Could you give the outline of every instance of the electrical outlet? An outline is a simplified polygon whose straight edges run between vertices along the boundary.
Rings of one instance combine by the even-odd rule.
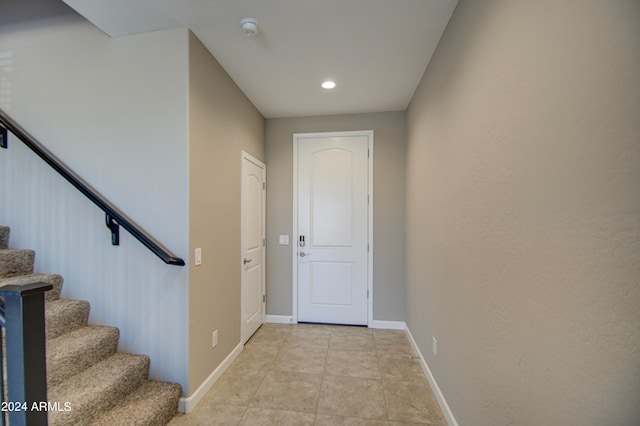
[[[202,263],[202,249],[200,248],[195,248],[194,255],[194,265],[197,266],[201,265]]]
[[[213,331],[211,336],[212,350],[218,343],[218,330],[214,330],[216,331]]]
[[[432,336],[432,349],[434,357],[438,356],[437,355],[437,340],[436,338]]]

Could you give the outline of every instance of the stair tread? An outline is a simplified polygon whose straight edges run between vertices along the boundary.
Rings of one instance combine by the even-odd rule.
[[[125,396],[129,394],[148,378],[149,358],[145,355],[138,355],[119,353],[113,355],[57,385],[50,388],[48,394],[50,402],[70,403],[71,411],[54,411],[49,413],[49,419],[50,425],[69,425],[89,424],[91,420],[102,412],[116,406]]]
[[[0,249],[0,277],[9,277],[33,273],[33,267],[35,260],[35,251],[27,249]]]
[[[47,338],[55,338],[63,334],[87,325],[90,307],[87,301],[64,299],[58,299],[50,301],[45,304],[45,311]]]
[[[48,380],[49,386],[53,386],[110,356],[116,352],[119,338],[119,331],[116,327],[96,326],[86,326],[64,334],[56,338],[48,339],[46,348]]]
[[[125,425],[148,426],[165,425],[174,417],[177,412],[178,402],[182,392],[180,384],[155,381],[147,381],[126,397],[115,407],[97,417],[91,424],[98,426]]]
[[[7,277],[0,277],[0,287],[9,284],[16,284],[27,281],[44,282],[53,285],[53,288],[45,293],[45,301],[54,300],[59,298],[63,282],[62,276],[57,274],[47,274],[29,273],[31,274],[26,274]]]

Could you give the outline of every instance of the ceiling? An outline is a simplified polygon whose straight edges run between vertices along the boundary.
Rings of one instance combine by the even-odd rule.
[[[111,37],[120,37],[132,34],[187,26],[200,39],[250,100],[266,118],[356,113],[405,110],[408,105],[455,7],[458,0],[63,0],[70,6]],[[241,31],[240,20],[246,17],[256,18],[261,29],[255,37],[249,37]],[[335,80],[337,87],[329,91],[321,88],[321,83],[328,79]]]

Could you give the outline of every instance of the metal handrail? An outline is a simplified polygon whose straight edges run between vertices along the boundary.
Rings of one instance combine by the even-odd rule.
[[[119,245],[119,227],[121,226],[167,264],[181,266],[185,265],[184,260],[174,254],[144,230],[80,177],[25,130],[13,119],[0,109],[0,123],[4,126],[38,156],[57,172],[103,211],[106,216],[106,225],[111,231],[113,245]]]

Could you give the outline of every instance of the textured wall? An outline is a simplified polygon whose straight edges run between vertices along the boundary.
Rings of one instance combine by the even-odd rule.
[[[240,342],[240,276],[241,268],[240,235],[240,219],[241,151],[244,150],[258,159],[264,160],[264,119],[209,52],[193,34],[189,33],[189,216],[190,253],[197,247],[202,248],[202,266],[190,265],[189,304],[189,389],[186,395],[191,395]],[[218,329],[218,347],[211,349],[211,332]]]
[[[292,236],[293,152],[293,133],[362,130],[374,130],[374,280],[373,284],[374,320],[404,321],[404,210],[405,114],[401,112],[278,119],[268,119],[266,127],[266,149],[268,190],[267,197],[267,315],[292,315],[292,246],[278,246],[278,234],[290,235],[290,242],[296,239]]]
[[[407,322],[460,425],[632,425],[640,422],[640,137],[640,2],[620,1],[461,1],[457,8],[408,110],[407,223]],[[438,338],[438,358],[431,354],[431,336]]]
[[[156,238],[179,256],[188,257],[187,222],[187,104],[187,30],[164,31],[112,40],[79,16],[73,15],[0,26],[0,107],[11,115],[50,150]],[[63,297],[89,300],[91,304],[90,323],[120,327],[120,350],[151,355],[151,377],[187,384],[187,269],[166,265],[122,229],[120,247],[112,247],[103,213],[16,140],[12,138],[9,150],[0,151],[0,223],[12,227],[11,246],[36,249],[36,270],[41,272],[60,273],[65,277]]]

